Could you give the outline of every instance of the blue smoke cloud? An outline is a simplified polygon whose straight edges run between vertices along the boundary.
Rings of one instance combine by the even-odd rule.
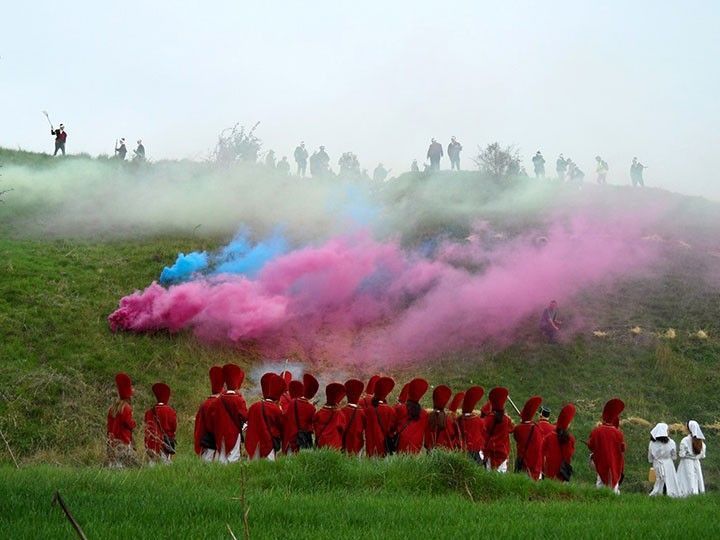
[[[179,253],[176,261],[174,265],[170,267],[165,267],[162,271],[160,277],[160,283],[165,284],[170,284],[177,283],[189,280],[194,274],[204,271],[208,266],[208,254],[205,252],[192,252],[188,254]]]

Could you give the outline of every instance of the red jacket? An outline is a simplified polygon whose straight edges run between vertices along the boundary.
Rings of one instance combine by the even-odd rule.
[[[554,478],[560,480],[565,480],[560,474],[561,465],[564,462],[571,464],[575,449],[575,438],[572,434],[568,434],[568,439],[562,444],[556,432],[552,432],[544,438],[543,445],[543,473],[546,478]]]
[[[55,135],[56,139],[54,139],[58,142],[66,142],[67,137],[67,133],[64,131],[62,131],[59,129],[55,130],[51,130],[51,135]]]
[[[486,441],[484,453],[485,457],[490,460],[491,465],[493,469],[498,468],[503,462],[507,460],[510,452],[510,435],[514,428],[512,420],[505,414],[501,421],[496,424],[495,419],[495,414],[493,413],[483,419],[486,433]]]
[[[280,407],[283,412],[286,412],[292,400],[288,392],[284,392],[280,397],[278,403]]]
[[[555,432],[556,426],[555,424],[551,423],[546,419],[540,418],[536,423],[542,434],[543,439],[548,435]]]
[[[213,410],[212,406],[214,402],[218,400],[218,395],[211,395],[201,404],[195,417],[194,436],[194,445],[195,453],[199,455],[203,452],[204,449],[200,443],[207,433],[213,433]]]
[[[361,451],[364,445],[365,417],[366,411],[359,407],[348,404],[342,410],[346,420],[346,427],[343,436],[343,450],[348,453],[357,454]]]
[[[430,450],[436,447],[451,449],[456,449],[459,445],[457,425],[453,414],[445,411],[443,416],[440,411],[434,410],[428,414],[428,421],[425,434],[425,447]],[[435,427],[431,426],[435,423]]]
[[[278,404],[270,400],[263,400],[252,405],[248,411],[248,425],[246,433],[246,450],[251,459],[255,456],[256,450],[259,450],[259,456],[263,458],[268,456],[274,450],[273,439],[282,439],[282,426],[283,414],[281,409]]]
[[[515,427],[513,431],[513,436],[516,443],[517,459],[522,461],[522,470],[526,471],[531,478],[538,481],[542,472],[543,462],[542,446],[544,438],[540,429],[534,422],[528,422],[523,422]]]
[[[396,408],[396,419],[398,434],[398,452],[416,454],[420,452],[424,445],[424,438],[428,423],[428,413],[420,407],[419,418],[412,420],[409,416],[407,405],[403,404]]]
[[[316,411],[315,407],[310,401],[303,397],[292,399],[288,404],[283,416],[283,451],[287,453],[289,451],[298,452],[297,436],[299,431],[313,432],[313,419]]]
[[[625,445],[623,433],[617,428],[609,424],[603,424],[592,430],[588,443],[589,448],[592,453],[592,459],[598,475],[606,486],[613,488],[618,485],[622,477],[624,470],[624,457]]]
[[[366,452],[368,456],[385,456],[385,438],[395,434],[397,429],[395,412],[393,408],[382,402],[377,407],[371,406],[366,409],[365,417],[366,421]]]
[[[124,444],[131,444],[133,439],[132,434],[133,430],[136,426],[133,416],[132,408],[129,403],[125,402],[116,416],[113,416],[111,407],[108,412],[107,421],[107,435],[110,442],[118,442]]]
[[[221,450],[223,440],[225,445],[225,451],[228,453],[234,448],[240,435],[244,423],[246,422],[248,413],[246,403],[242,395],[233,391],[228,391],[220,395],[220,398],[215,401],[213,406],[219,410],[214,411],[213,422],[217,448]]]
[[[320,448],[328,447],[340,450],[343,445],[343,436],[346,425],[345,415],[339,407],[331,407],[326,405],[317,411],[314,417],[313,423],[315,435],[316,446]]]
[[[176,411],[170,406],[166,404],[158,404],[146,411],[144,417],[145,426],[144,441],[146,450],[160,455],[163,448],[163,434],[174,440],[177,427],[177,420]]]
[[[462,414],[457,420],[459,441],[463,450],[469,452],[484,452],[486,444],[486,430],[484,418],[476,414],[472,413],[470,414]]]

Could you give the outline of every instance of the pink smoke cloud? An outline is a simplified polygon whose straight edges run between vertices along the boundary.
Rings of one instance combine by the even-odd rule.
[[[544,240],[538,243],[538,233],[511,239],[493,237],[491,242],[483,241],[489,231],[481,230],[464,242],[442,241],[431,258],[403,249],[397,241],[378,242],[367,235],[333,238],[321,246],[298,249],[269,262],[255,279],[234,275],[218,276],[164,288],[156,284],[122,299],[119,307],[109,318],[111,329],[140,332],[192,330],[200,339],[235,344],[253,343],[267,357],[298,356],[304,360],[343,362],[350,364],[375,364],[419,361],[443,353],[476,347],[490,340],[511,340],[517,325],[538,314],[551,298],[565,303],[582,290],[644,269],[656,258],[657,246],[642,240],[644,218],[636,215],[622,219],[600,220],[579,217],[557,222],[542,233]]]

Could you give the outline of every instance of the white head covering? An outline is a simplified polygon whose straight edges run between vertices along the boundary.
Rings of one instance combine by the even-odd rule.
[[[701,440],[705,440],[703,433],[699,425],[696,421],[692,420],[688,422],[688,428],[692,436],[696,438]]]
[[[650,433],[653,438],[656,439],[659,437],[668,437],[668,424],[664,423],[658,423],[651,431]]]

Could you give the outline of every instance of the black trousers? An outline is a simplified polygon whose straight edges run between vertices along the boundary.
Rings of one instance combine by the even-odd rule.
[[[55,150],[53,156],[57,155],[59,149],[62,153],[64,157],[65,154],[65,142],[60,141],[56,141],[55,144]]]

